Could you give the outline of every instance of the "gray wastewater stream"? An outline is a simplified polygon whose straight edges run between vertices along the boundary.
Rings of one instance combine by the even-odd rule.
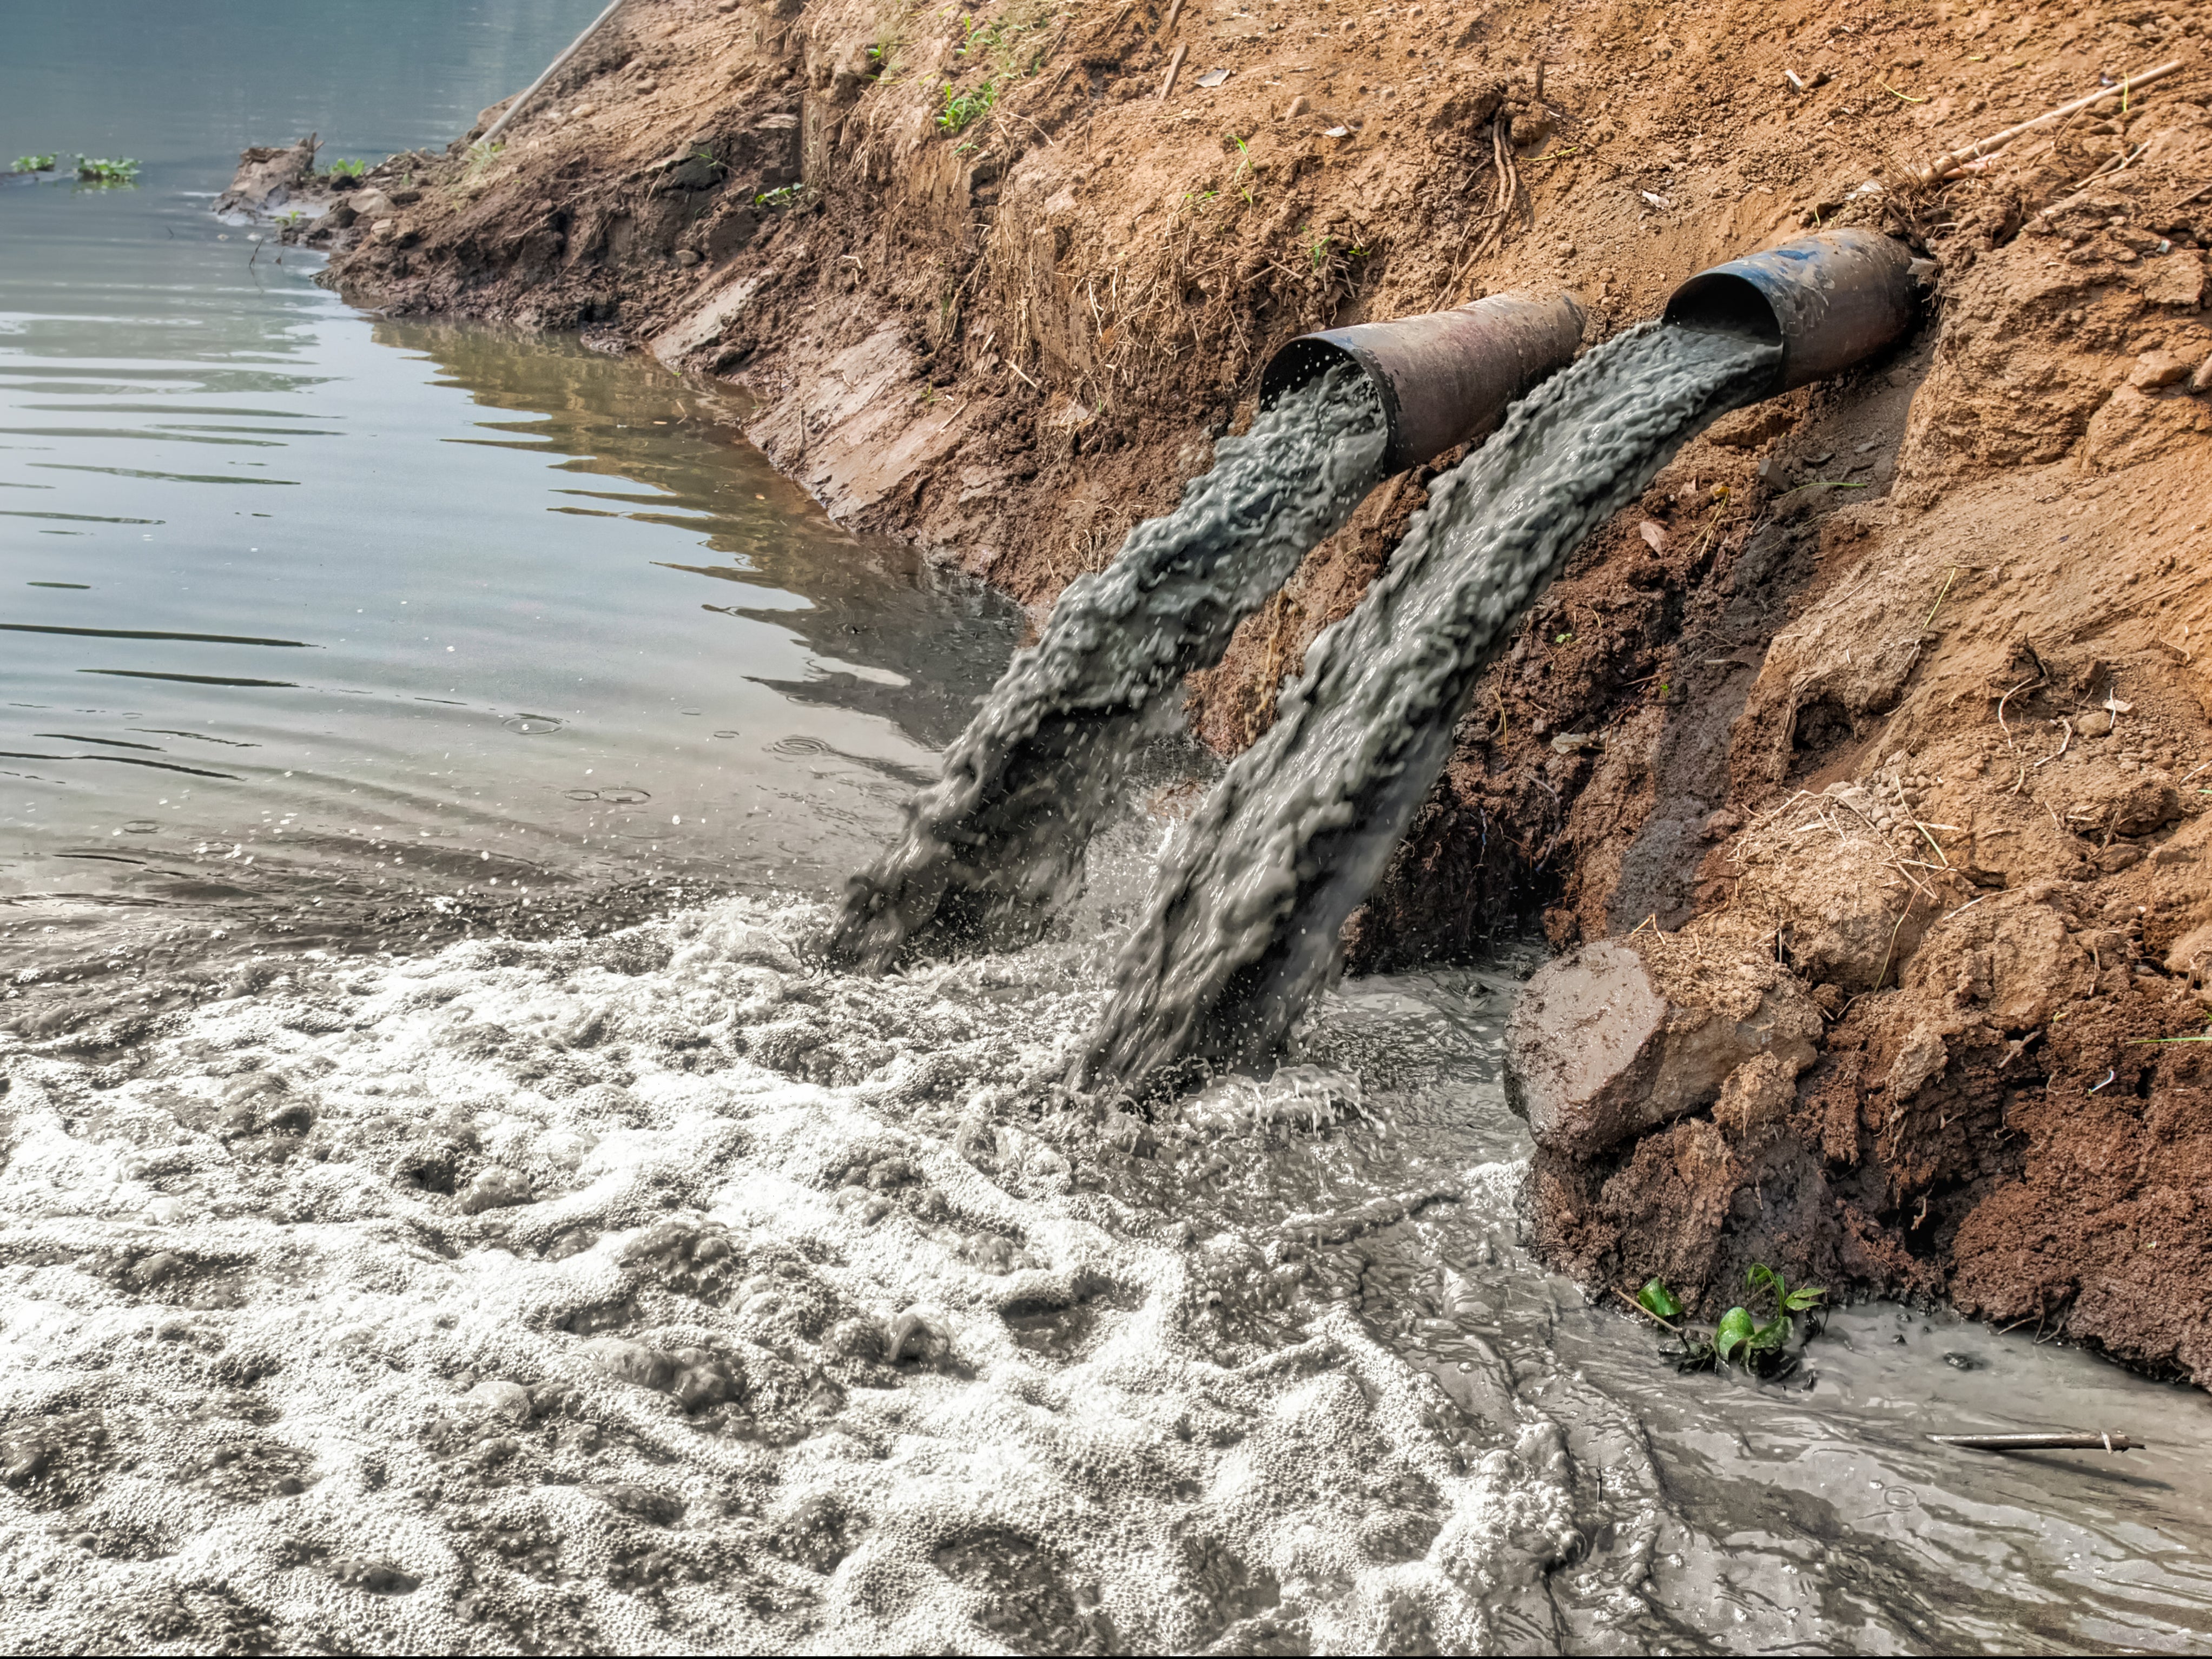
[[[1347,982],[1323,997],[1295,1066],[1209,1089],[1149,1129],[1069,1106],[1058,1082],[1097,1026],[1170,824],[1146,809],[1103,822],[1066,937],[871,979],[825,971],[803,955],[1018,641],[1012,607],[830,526],[671,376],[561,343],[360,317],[204,212],[238,147],[324,122],[331,153],[373,155],[452,132],[572,33],[589,1],[519,26],[483,4],[358,21],[249,6],[221,31],[120,0],[15,26],[0,82],[0,147],[140,155],[135,191],[7,185],[0,208],[0,1600],[9,1649],[686,1650],[2201,1650],[2212,1644],[2212,1402],[2069,1350],[1888,1304],[1840,1311],[1785,1383],[1674,1373],[1654,1335],[1528,1257],[1517,1212],[1525,1139],[1497,1071],[1505,1006],[1534,957]],[[1928,1433],[2087,1426],[2148,1438],[2145,1453],[1992,1457],[1931,1445]],[[1132,799],[1208,768],[1171,743],[1137,759]]]

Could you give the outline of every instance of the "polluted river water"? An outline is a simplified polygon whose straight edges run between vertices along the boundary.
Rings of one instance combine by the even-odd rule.
[[[1338,986],[1268,1080],[1224,1079],[1146,1121],[1068,1095],[1060,1082],[1098,1020],[1167,825],[1137,805],[1199,768],[1176,748],[1149,755],[1097,841],[1064,938],[872,979],[818,966],[843,876],[867,862],[1019,639],[1012,608],[829,526],[716,421],[709,392],[576,346],[361,317],[205,215],[236,148],[319,125],[337,155],[441,142],[553,52],[591,8],[502,26],[490,6],[416,7],[351,40],[343,15],[242,9],[234,40],[122,4],[21,28],[0,79],[0,147],[139,155],[135,191],[12,184],[0,196],[0,574],[6,793],[0,799],[0,1602],[10,1650],[2200,1650],[2212,1639],[2208,1401],[2069,1350],[1891,1304],[1839,1311],[1783,1382],[1674,1372],[1655,1333],[1530,1259],[1517,1212],[1526,1141],[1498,1077],[1504,1011],[1534,953]],[[2087,1428],[2134,1434],[2148,1451],[1990,1457],[1932,1445],[1928,1434]]]

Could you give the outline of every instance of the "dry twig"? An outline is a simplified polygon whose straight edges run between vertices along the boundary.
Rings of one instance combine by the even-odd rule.
[[[1637,1312],[1676,1334],[1681,1334],[1681,1328],[1656,1314],[1615,1285],[1612,1288],[1614,1294],[1619,1297]]]
[[[1158,98],[1163,102],[1171,94],[1188,50],[1188,43],[1177,45],[1173,52]]]
[[[1914,170],[1914,177],[1923,183],[1933,183],[1952,171],[2000,149],[2026,133],[2052,125],[2110,96],[2122,95],[2182,70],[2183,60],[2174,59],[2094,92],[1985,138],[1943,154],[1924,167]]]
[[[1968,1436],[1933,1435],[1927,1437],[1931,1442],[1961,1449],[1998,1452],[2061,1449],[2102,1449],[2111,1453],[2148,1449],[2148,1443],[2124,1433],[2101,1432],[2089,1433],[2055,1433]]]

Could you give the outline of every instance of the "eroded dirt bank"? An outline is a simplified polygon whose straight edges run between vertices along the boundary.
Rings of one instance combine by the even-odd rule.
[[[2212,1382],[2212,1082],[2203,1047],[2150,1042],[2203,1030],[2212,951],[2212,407],[2205,243],[2212,238],[2212,88],[2201,19],[2143,8],[1234,4],[1059,5],[1019,0],[956,14],[850,3],[741,6],[637,0],[507,131],[503,149],[395,157],[292,236],[331,246],[331,280],[362,303],[572,329],[728,384],[733,420],[846,523],[915,538],[1040,608],[1206,465],[1211,438],[1249,419],[1260,365],[1295,332],[1521,286],[1570,285],[1589,309],[1593,339],[1647,315],[1691,271],[1815,222],[1881,225],[1941,262],[1929,324],[1891,358],[1723,422],[1587,549],[1485,684],[1453,763],[1350,943],[1356,966],[1447,955],[1532,913],[1562,948],[1626,937],[1663,1031],[1719,1022],[1759,1028],[1664,1099],[1636,1072],[1637,1110],[1565,1112],[1541,1132],[1533,1194],[1545,1248],[1586,1277],[1626,1285],[1656,1272],[1708,1308],[1759,1258],[1848,1287],[1942,1294],[1991,1319],[2075,1336],[2137,1364]],[[1353,605],[1423,495],[1421,474],[1380,489],[1193,688],[1194,723],[1219,749],[1250,742],[1316,631]],[[1931,191],[1910,183],[1911,166],[2130,71],[2178,57],[2187,67]]]

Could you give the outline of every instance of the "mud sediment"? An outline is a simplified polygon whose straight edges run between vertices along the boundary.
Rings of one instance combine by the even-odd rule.
[[[1693,1304],[1760,1256],[1851,1289],[1924,1292],[2156,1369],[2212,1382],[2212,1101],[2201,1031],[2212,939],[2204,812],[2211,779],[2212,328],[2207,326],[2212,122],[2203,21],[2091,6],[1945,16],[1698,4],[1656,17],[1518,6],[1339,15],[1309,5],[1186,13],[1170,37],[1162,8],[993,7],[957,22],[823,3],[790,8],[640,4],[513,126],[500,153],[396,156],[295,235],[332,247],[331,281],[366,302],[568,329],[730,382],[732,419],[847,524],[911,538],[1041,608],[1206,467],[1212,437],[1243,425],[1270,351],[1303,329],[1420,311],[1485,290],[1569,282],[1590,311],[1592,342],[1647,315],[1690,272],[1814,222],[1883,228],[1940,263],[1932,321],[1888,359],[1722,421],[1583,547],[1477,687],[1443,774],[1346,938],[1355,967],[1449,957],[1535,916],[1557,946],[1619,937],[1720,963],[1778,964],[1823,1017],[1814,1058],[1787,1086],[1753,1078],[1618,1140],[1547,1147],[1534,1176],[1539,1236],[1556,1261],[1619,1284],[1662,1270]],[[1257,738],[1321,627],[1349,613],[1450,456],[1376,493],[1192,684],[1194,729],[1224,751]],[[1911,183],[1908,163],[2169,56],[2189,66],[1932,189]],[[1192,52],[1172,98],[1158,96],[1176,45]]]

